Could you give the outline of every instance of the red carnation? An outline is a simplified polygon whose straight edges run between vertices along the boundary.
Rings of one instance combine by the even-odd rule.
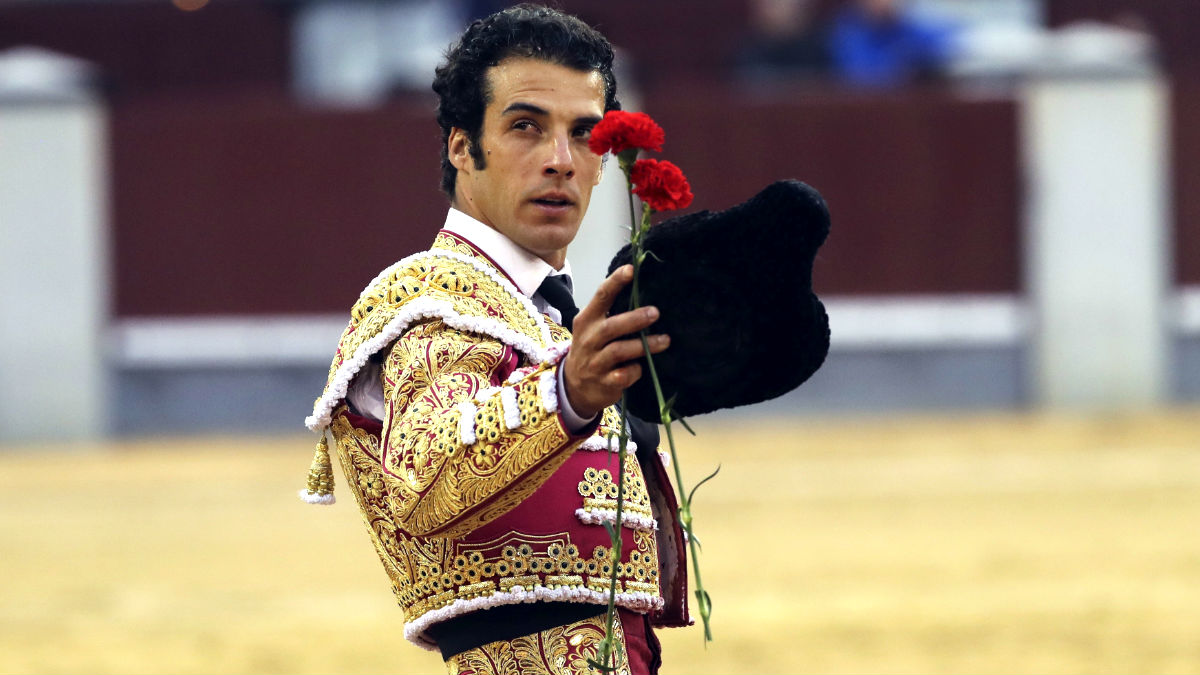
[[[663,130],[651,117],[644,113],[633,113],[617,110],[607,112],[602,120],[593,128],[588,142],[591,150],[600,155],[610,152],[617,154],[629,149],[637,149],[661,151],[665,136]]]
[[[656,211],[664,211],[685,208],[691,204],[693,197],[689,183],[680,168],[668,161],[662,161],[650,159],[642,159],[634,163],[631,173],[631,181],[634,185],[633,192]]]

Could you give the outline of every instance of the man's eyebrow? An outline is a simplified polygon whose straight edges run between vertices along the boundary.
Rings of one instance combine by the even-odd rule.
[[[533,104],[521,102],[517,102],[511,104],[502,111],[501,116],[506,115],[512,112],[525,112],[537,115],[545,116],[549,114],[547,110]]]
[[[515,102],[506,107],[500,115],[504,116],[514,112],[524,112],[535,115],[542,116],[548,116],[550,112],[538,106],[530,103],[520,102]],[[583,116],[576,119],[574,123],[581,125],[594,126],[600,122],[602,118],[598,116]]]

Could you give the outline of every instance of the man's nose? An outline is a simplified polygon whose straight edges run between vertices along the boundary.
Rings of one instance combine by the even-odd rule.
[[[574,158],[570,141],[565,134],[552,137],[549,142],[549,153],[544,168],[544,173],[548,175],[564,175],[569,178],[574,176]]]

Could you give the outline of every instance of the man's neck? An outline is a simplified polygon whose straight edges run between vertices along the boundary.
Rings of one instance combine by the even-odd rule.
[[[529,255],[536,257],[548,264],[556,271],[561,272],[566,260],[567,248],[547,253],[541,253],[522,247],[511,239],[492,224],[488,219],[471,207],[469,200],[465,200],[456,196],[451,202],[450,208],[468,217],[482,225],[487,227],[511,242],[513,246],[519,247]]]
[[[570,264],[565,260],[565,250],[557,266],[537,255],[520,247],[502,233],[452,206],[447,216],[444,229],[465,240],[489,258],[508,276],[513,280],[523,294],[531,298],[545,277],[551,274],[570,274]]]

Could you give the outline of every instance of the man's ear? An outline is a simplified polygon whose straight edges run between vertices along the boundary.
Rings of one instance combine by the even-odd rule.
[[[447,153],[450,163],[459,171],[469,171],[469,167],[472,167],[470,156],[470,143],[466,131],[457,127],[452,127],[450,134],[447,140]]]

